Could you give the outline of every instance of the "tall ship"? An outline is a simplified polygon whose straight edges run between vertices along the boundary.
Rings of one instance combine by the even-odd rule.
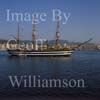
[[[50,45],[47,39],[37,39],[36,36],[36,32],[37,34],[35,20],[34,18],[34,22],[32,32],[32,42],[27,44],[27,43],[22,42],[20,38],[20,28],[18,24],[18,30],[17,35],[13,41],[13,44],[10,39],[9,41],[8,39],[7,45],[7,49],[8,53],[12,56],[34,56],[32,57],[38,56],[42,56],[40,57],[47,56],[70,56],[73,52],[74,51],[70,48],[69,48],[65,45],[61,45],[60,40],[60,27],[59,20],[57,20],[57,24],[55,36],[56,37],[55,39],[55,43],[51,45],[51,43]]]

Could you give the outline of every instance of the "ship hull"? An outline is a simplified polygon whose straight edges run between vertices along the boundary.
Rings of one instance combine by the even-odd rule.
[[[47,57],[52,56],[69,56],[74,52],[72,51],[23,51],[11,50],[7,50],[10,55],[13,56],[28,56],[39,57],[37,56],[42,57],[44,57],[49,56]]]

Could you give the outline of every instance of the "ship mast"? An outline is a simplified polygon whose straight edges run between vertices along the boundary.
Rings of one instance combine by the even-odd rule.
[[[57,17],[57,21],[56,34],[56,48],[58,49],[60,45],[59,43],[60,35],[60,27],[59,23],[60,25],[59,21],[59,17]]]
[[[19,24],[18,22],[17,34],[16,40],[17,42],[17,50],[19,48],[20,38],[20,29]]]
[[[35,26],[36,22],[35,24],[36,17],[35,14],[33,20],[33,24],[32,35],[32,39],[33,47],[35,50],[36,38],[36,24]]]

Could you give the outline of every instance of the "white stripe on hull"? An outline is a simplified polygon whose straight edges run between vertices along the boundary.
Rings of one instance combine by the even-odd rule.
[[[12,55],[17,56],[69,56],[74,52],[72,51],[59,51],[45,52],[26,52],[28,51],[24,52],[16,51],[10,50],[12,51],[8,51],[10,55],[14,56]]]

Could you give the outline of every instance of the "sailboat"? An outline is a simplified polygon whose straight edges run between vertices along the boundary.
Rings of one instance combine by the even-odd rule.
[[[15,39],[15,46],[16,47],[12,48],[8,45],[10,45],[10,39],[7,43],[7,49],[8,53],[12,56],[31,56],[35,57],[40,56],[38,57],[42,56],[41,57],[49,56],[47,57],[52,56],[71,56],[73,52],[74,51],[70,48],[67,48],[67,46],[62,46],[60,43],[60,33],[59,28],[60,30],[59,20],[57,20],[56,35],[55,44],[51,46],[51,45],[48,44],[48,40],[46,39],[36,39],[36,26],[37,25],[33,24],[32,35],[32,43],[30,45],[24,44],[24,45],[23,47],[20,43],[19,30],[19,24],[18,26],[18,30],[17,37]],[[45,41],[45,46],[44,44]],[[39,45],[38,43],[39,41]]]

